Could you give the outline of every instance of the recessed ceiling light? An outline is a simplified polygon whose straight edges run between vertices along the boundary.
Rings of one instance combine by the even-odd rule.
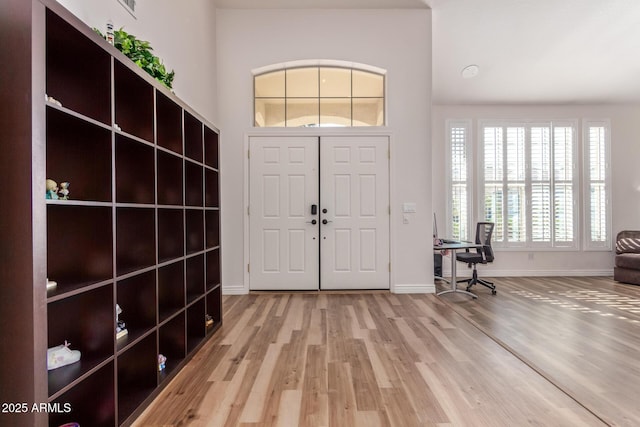
[[[466,79],[474,77],[479,73],[479,66],[477,65],[470,65],[462,69],[461,73],[462,77]]]

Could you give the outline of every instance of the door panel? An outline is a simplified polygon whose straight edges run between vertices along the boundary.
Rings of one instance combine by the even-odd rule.
[[[319,226],[309,223],[314,217],[317,221],[318,216],[311,216],[311,204],[318,204],[318,137],[251,137],[250,142],[250,212],[249,216],[250,228],[250,290],[317,290],[319,286]]]
[[[320,144],[321,169],[320,173],[321,203],[321,289],[389,289],[389,191],[388,136],[359,137],[322,137]]]

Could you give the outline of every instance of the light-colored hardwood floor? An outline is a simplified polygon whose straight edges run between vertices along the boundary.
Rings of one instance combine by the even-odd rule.
[[[452,301],[451,307],[495,339],[611,426],[640,426],[640,286],[621,284],[607,278],[556,277],[552,278],[500,278],[495,280],[499,285],[499,298],[489,298],[487,289],[478,288],[480,297],[476,304],[460,300]]]
[[[205,345],[133,425],[138,426],[437,426],[567,426],[640,425],[640,413],[635,404],[640,393],[640,304],[640,287],[616,284],[607,278],[498,278],[498,294],[492,297],[488,289],[478,288],[478,301],[461,295],[395,295],[387,293],[254,294],[224,297],[225,322],[218,334]]]

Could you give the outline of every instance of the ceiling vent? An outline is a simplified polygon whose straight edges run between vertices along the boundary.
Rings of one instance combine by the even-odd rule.
[[[124,7],[129,13],[135,17],[135,10],[136,0],[118,0]]]

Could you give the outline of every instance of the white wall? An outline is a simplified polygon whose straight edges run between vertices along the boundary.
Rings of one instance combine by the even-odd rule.
[[[640,106],[627,105],[609,106],[584,105],[514,106],[471,105],[467,106],[433,106],[433,177],[445,176],[446,142],[445,120],[450,119],[472,119],[473,149],[477,156],[478,139],[477,132],[478,120],[487,119],[611,119],[612,210],[612,223],[613,237],[619,230],[630,229],[640,229],[640,168],[638,164],[640,157],[640,120]],[[501,251],[496,253],[496,258],[493,264],[481,267],[488,275],[611,275],[613,268],[613,252],[609,251],[535,252]],[[433,187],[433,198],[434,208],[439,218],[445,218],[446,206],[446,198],[445,187],[434,178]],[[446,263],[444,267],[447,273],[450,264]],[[578,142],[582,143],[580,128]],[[444,228],[444,220],[441,220],[440,228]],[[580,225],[580,238],[582,238],[582,223]]]
[[[430,144],[431,54],[431,10],[240,10],[218,9],[216,22],[218,62],[219,125],[223,131],[221,162],[222,190],[222,204],[223,292],[246,292],[244,254],[244,221],[246,217],[244,194],[247,184],[244,180],[246,157],[244,146],[246,134],[253,130],[253,84],[251,70],[268,65],[290,61],[318,59],[350,61],[376,66],[387,70],[387,117],[393,145],[392,170],[394,174],[391,205],[395,212],[391,226],[393,267],[392,285],[432,286],[431,211],[431,148]],[[418,212],[412,215],[410,224],[402,224],[402,215],[398,214],[402,202],[416,202]]]
[[[213,124],[217,126],[215,27],[215,0],[191,0],[184,2],[168,0],[138,1],[136,5],[136,19],[116,0],[57,0],[89,26],[97,28],[105,34],[107,21],[111,19],[116,29],[121,28],[141,39],[149,41],[156,55],[161,58],[168,70],[174,69],[176,73],[173,85],[175,94]]]

